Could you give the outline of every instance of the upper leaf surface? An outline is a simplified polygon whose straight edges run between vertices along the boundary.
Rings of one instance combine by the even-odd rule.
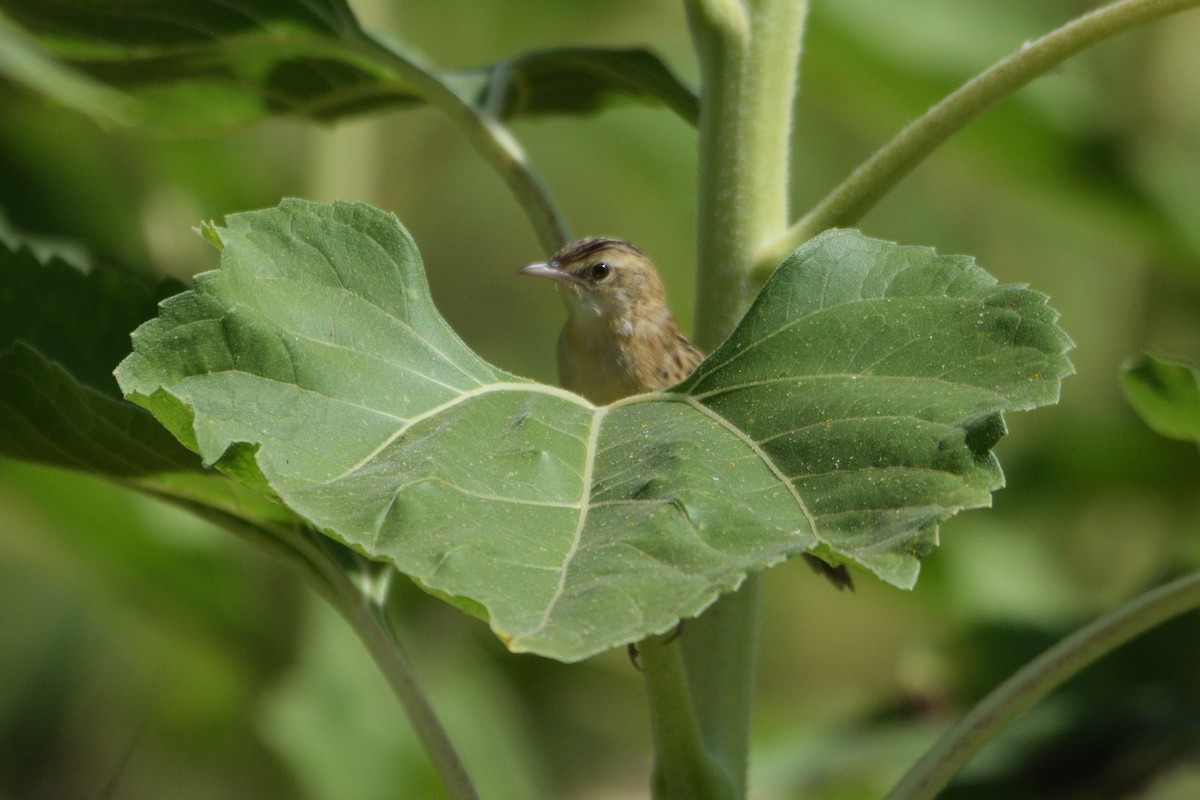
[[[416,248],[394,218],[365,205],[286,202],[276,209],[233,216],[216,233],[222,244],[222,270],[198,277],[195,290],[166,301],[158,318],[135,332],[135,350],[117,372],[126,395],[151,409],[209,462],[268,490],[317,526],[368,555],[388,561],[432,590],[487,618],[509,647],[571,660],[663,630],[739,584],[748,573],[803,551],[861,564],[895,585],[909,586],[942,518],[962,508],[984,505],[1003,479],[989,448],[1003,432],[1000,411],[1051,402],[1069,365],[1062,354],[1069,344],[1040,294],[996,283],[969,260],[870,240],[852,232],[833,232],[799,250],[773,277],[734,334],[680,387],[598,408],[573,394],[508,375],[483,362],[460,341],[433,308]]]
[[[1004,431],[999,412],[1056,402],[1061,379],[1071,371],[1064,354],[1070,345],[1044,295],[1017,286],[1001,286],[966,256],[940,256],[928,248],[905,247],[836,230],[801,248],[774,273],[736,331],[676,390],[691,394],[759,444],[808,505],[823,540],[835,553],[852,558],[891,582],[905,586],[915,583],[919,555],[929,548],[935,522],[960,509],[989,504],[990,493],[1004,484],[991,447]]]

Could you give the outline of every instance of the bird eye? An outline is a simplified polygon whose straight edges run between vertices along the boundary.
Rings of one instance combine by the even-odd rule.
[[[591,266],[589,273],[591,279],[595,281],[600,281],[607,277],[611,273],[611,268],[607,263],[601,262]]]

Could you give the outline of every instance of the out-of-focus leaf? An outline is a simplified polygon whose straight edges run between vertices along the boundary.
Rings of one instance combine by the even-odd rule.
[[[99,268],[86,275],[57,258],[43,265],[27,250],[12,250],[0,243],[0,455],[52,465],[119,476],[198,468],[198,461],[143,410],[120,398],[111,370],[128,350],[128,331],[155,313],[155,296],[150,290],[113,272]]]
[[[344,35],[356,29],[357,23],[348,5],[342,0],[246,0],[236,3],[225,3],[208,0],[110,0],[101,4],[85,0],[3,0],[2,6],[13,19],[46,41],[54,43],[56,51],[71,56],[119,57],[136,48],[155,49],[189,49],[208,46],[223,37],[245,34],[268,34],[281,40],[299,34]]]
[[[121,477],[199,468],[198,461],[142,409],[79,384],[66,370],[20,342],[10,349],[0,349],[0,452],[2,456],[54,466]]]
[[[662,103],[691,124],[696,124],[699,113],[699,100],[695,92],[685,85],[652,53],[643,49],[616,50],[578,47],[530,52],[480,70],[462,73],[463,78],[476,74],[486,77],[486,82],[476,95],[478,105],[500,118],[549,114],[577,114],[597,111],[613,103],[622,102]]]
[[[7,17],[0,13],[0,76],[27,86],[36,92],[66,106],[98,119],[127,124],[133,120],[134,104],[130,98],[63,65],[45,53],[31,37],[16,27]]]
[[[398,99],[411,99],[406,87],[397,85],[359,46],[365,40],[349,7],[341,0],[250,0],[229,5],[203,0],[128,0],[99,4],[78,0],[0,0],[0,8],[64,63],[138,100],[141,126],[167,133],[196,134],[233,128],[275,113],[297,113],[320,119],[330,119]]]
[[[1150,428],[1163,436],[1200,443],[1200,373],[1190,365],[1149,355],[1145,355],[1125,365],[1122,371],[1123,386],[1129,402]]]
[[[480,109],[505,117],[534,114],[591,112],[622,99],[661,103],[694,121],[697,99],[655,56],[646,51],[569,48],[526,54],[490,67],[459,72],[439,72],[422,65],[365,34],[343,0],[249,0],[229,5],[197,0],[129,0],[100,4],[74,0],[0,0],[0,8],[66,66],[137,100],[138,124],[168,134],[196,134],[222,131],[277,114],[297,114],[324,121],[386,107],[404,107],[429,101],[427,79],[447,83]]]
[[[467,349],[431,303],[417,248],[394,217],[362,204],[285,201],[279,208],[231,216],[216,232],[222,243],[221,269],[198,277],[195,290],[172,298],[134,335],[135,351],[117,370],[121,387],[212,464],[270,491],[316,526],[372,557],[391,562],[432,591],[484,617],[509,646],[571,661],[669,627],[738,585],[748,573],[802,552],[858,563],[895,585],[911,586],[940,520],[963,508],[986,505],[1003,478],[990,448],[1004,431],[1000,412],[1053,402],[1070,366],[1064,355],[1070,344],[1043,296],[1018,286],[1000,286],[971,261],[834,231],[806,245],[779,268],[734,334],[679,387],[598,408],[570,393],[500,372]]]
[[[51,360],[62,364],[81,384],[116,398],[122,397],[111,370],[129,351],[129,331],[155,314],[157,299],[184,288],[176,282],[153,290],[110,269],[94,268],[85,272],[55,256],[48,257],[43,265],[30,249],[0,244],[0,346],[5,347],[16,341],[25,342]]]

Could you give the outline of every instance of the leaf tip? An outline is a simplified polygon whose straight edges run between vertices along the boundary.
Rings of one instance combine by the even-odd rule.
[[[208,220],[200,223],[200,225],[193,229],[198,235],[214,247],[219,251],[223,250],[225,244],[220,234],[220,229],[214,220]]]

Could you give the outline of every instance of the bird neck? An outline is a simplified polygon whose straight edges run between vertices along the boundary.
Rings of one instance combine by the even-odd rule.
[[[639,307],[623,307],[617,313],[586,303],[571,305],[568,323],[576,335],[611,339],[619,347],[631,346],[635,341],[655,338],[672,339],[680,332],[670,310],[663,306],[643,304]]]

